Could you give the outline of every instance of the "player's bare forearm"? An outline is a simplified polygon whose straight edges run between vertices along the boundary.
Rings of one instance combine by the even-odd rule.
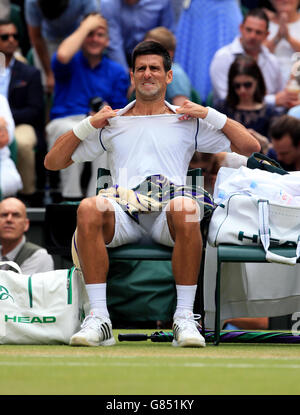
[[[45,167],[49,170],[59,170],[63,169],[67,167],[73,163],[72,159],[72,155],[81,142],[86,138],[89,132],[85,133],[85,128],[83,132],[84,136],[79,139],[80,135],[76,136],[72,129],[59,137],[52,148],[46,156],[44,163]],[[102,128],[108,124],[108,119],[112,118],[116,116],[117,110],[112,110],[110,106],[104,106],[101,110],[89,118],[91,126],[96,130]],[[87,121],[87,119],[80,121],[79,125]]]
[[[234,120],[227,118],[227,120],[222,130],[222,131],[228,138],[231,142],[231,150],[238,153],[246,156],[250,156],[254,152],[260,152],[260,145],[257,139],[241,124]]]
[[[76,137],[72,129],[59,137],[52,148],[48,153],[45,158],[44,165],[46,169],[51,170],[60,170],[65,168],[72,164],[73,162],[71,158],[73,153],[81,142],[81,140]]]

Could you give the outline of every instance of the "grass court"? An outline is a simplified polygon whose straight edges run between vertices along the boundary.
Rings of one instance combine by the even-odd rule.
[[[205,348],[175,348],[169,343],[154,343],[148,340],[144,342],[118,342],[114,347],[100,347],[90,348],[61,345],[42,346],[30,345],[0,345],[0,387],[1,395],[300,395],[300,344],[235,344],[221,343],[218,347],[209,342]],[[151,330],[113,330],[116,340],[119,333],[140,332],[150,334]]]

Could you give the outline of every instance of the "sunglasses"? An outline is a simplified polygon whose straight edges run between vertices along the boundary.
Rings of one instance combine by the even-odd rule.
[[[242,83],[238,83],[238,82],[233,84],[234,88],[236,89],[240,89],[242,86],[247,89],[251,88],[253,86],[253,82],[249,81],[247,82]]]
[[[20,39],[19,38],[19,35],[16,33],[12,34],[0,34],[0,37],[2,41],[6,41],[10,38],[8,37],[12,37],[16,40]]]

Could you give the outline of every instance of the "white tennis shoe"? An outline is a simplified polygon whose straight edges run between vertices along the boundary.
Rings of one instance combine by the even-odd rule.
[[[107,317],[103,317],[91,313],[84,320],[81,326],[81,330],[73,335],[70,340],[70,346],[113,346],[116,342],[113,336],[112,329],[112,325],[110,319]]]
[[[188,310],[184,310],[179,314],[174,315],[173,328],[173,338],[172,345],[176,347],[205,347],[205,340],[198,330],[200,326],[197,320],[199,320],[201,316],[194,313]]]

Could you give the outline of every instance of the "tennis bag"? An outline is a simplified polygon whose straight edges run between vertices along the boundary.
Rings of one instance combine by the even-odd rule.
[[[18,264],[7,261],[9,265],[18,271],[0,270],[0,344],[68,344],[71,336],[79,329],[84,316],[85,308],[88,303],[82,275],[76,268],[58,270],[28,275],[22,275]]]
[[[241,193],[235,193],[218,205],[213,214],[210,222],[208,234],[208,241],[211,246],[217,246],[221,244],[250,245],[254,246],[262,245],[266,253],[266,260],[269,262],[276,262],[291,265],[295,265],[300,255],[300,206],[290,206],[265,200],[256,195]],[[289,258],[277,255],[269,251],[270,246],[291,246],[295,247],[295,257]]]

